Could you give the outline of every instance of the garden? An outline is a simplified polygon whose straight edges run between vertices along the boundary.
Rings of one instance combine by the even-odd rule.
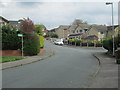
[[[19,28],[13,27],[9,25],[3,25],[1,31],[2,29],[2,48],[1,52],[2,51],[4,55],[2,55],[3,62],[9,61],[13,61],[22,59],[25,57],[18,57],[16,56],[21,56],[22,54],[22,37],[19,37],[18,34],[22,34],[23,36],[23,52],[24,56],[33,56],[39,54],[41,49],[44,47],[44,37],[42,35],[42,30],[43,30],[41,26],[42,25],[34,25],[31,19],[28,18],[26,19],[21,20],[20,26]],[[14,51],[13,55],[11,55],[12,53],[12,51]],[[13,56],[15,57],[10,57]],[[2,62],[1,60],[0,62]]]

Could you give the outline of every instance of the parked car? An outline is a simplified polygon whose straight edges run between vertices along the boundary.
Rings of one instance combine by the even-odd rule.
[[[60,39],[58,39],[54,41],[54,44],[57,45],[63,45],[63,41]]]

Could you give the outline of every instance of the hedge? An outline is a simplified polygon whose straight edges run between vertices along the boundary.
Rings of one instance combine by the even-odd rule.
[[[43,36],[39,36],[40,44],[40,48],[43,48],[44,46],[44,37]]]
[[[18,29],[8,26],[10,25],[5,25],[3,26],[2,27],[2,50],[14,50],[21,49],[21,37],[20,39],[17,35],[17,31],[16,30]]]
[[[113,50],[113,39],[111,38],[112,39],[107,39],[103,40],[103,47],[109,51],[110,52],[114,51]],[[119,43],[117,38],[115,38],[114,46],[115,44],[114,48],[115,46],[115,50],[116,50],[118,46],[118,42]]]
[[[36,33],[29,33],[31,34],[26,34],[24,38],[24,46],[23,51],[25,55],[30,55],[28,56],[37,55],[40,51],[40,43],[39,38]]]

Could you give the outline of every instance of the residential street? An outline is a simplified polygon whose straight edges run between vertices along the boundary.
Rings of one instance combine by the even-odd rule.
[[[2,71],[3,79],[3,85],[2,83],[3,88],[82,88],[82,86],[88,82],[97,71],[99,67],[99,64],[97,60],[92,54],[92,53],[99,52],[106,52],[102,49],[96,49],[74,48],[70,47],[53,45],[54,44],[47,42],[49,41],[45,41],[45,47],[53,49],[55,51],[55,55],[51,57],[44,60],[40,61],[30,64],[19,67],[12,68],[8,69]]]

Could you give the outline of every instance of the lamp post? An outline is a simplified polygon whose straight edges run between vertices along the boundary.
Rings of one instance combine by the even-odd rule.
[[[107,2],[106,5],[111,5],[112,11],[112,26],[113,36],[112,34],[113,42],[113,57],[115,54],[115,46],[114,33],[114,24],[113,11],[113,2]]]

